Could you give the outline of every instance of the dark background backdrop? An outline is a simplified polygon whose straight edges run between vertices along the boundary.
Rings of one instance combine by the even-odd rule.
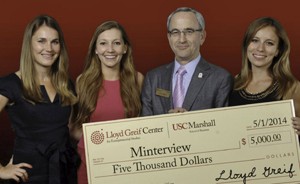
[[[138,70],[144,74],[149,70],[160,65],[167,63],[173,60],[173,54],[168,44],[166,32],[166,20],[168,15],[178,7],[187,6],[197,9],[203,14],[206,21],[207,38],[201,49],[201,55],[209,61],[225,68],[234,75],[238,73],[241,66],[241,44],[243,35],[250,22],[259,17],[264,16],[271,16],[279,20],[285,28],[289,36],[292,45],[291,56],[291,63],[292,69],[297,78],[300,79],[299,63],[300,55],[300,28],[299,23],[300,13],[298,4],[296,0],[281,1],[277,0],[254,0],[250,1],[232,0],[221,1],[217,0],[153,0],[149,1],[139,0],[111,0],[107,1],[95,0],[76,1],[46,0],[23,0],[17,1],[5,0],[1,0],[0,11],[0,76],[2,76],[17,71],[19,67],[19,59],[24,29],[29,21],[36,16],[40,14],[48,14],[57,19],[63,30],[67,44],[70,60],[70,72],[73,80],[81,73],[89,42],[96,27],[104,21],[109,20],[117,20],[124,26],[130,38],[133,47],[134,61]],[[0,116],[0,163],[5,164],[11,156],[13,143],[13,133],[5,110]]]

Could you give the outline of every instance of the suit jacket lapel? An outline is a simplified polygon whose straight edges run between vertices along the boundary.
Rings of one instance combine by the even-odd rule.
[[[209,75],[210,71],[210,67],[203,57],[202,59],[202,56],[195,70],[188,88],[183,104],[183,108],[184,108],[189,111],[193,104],[196,98],[200,92],[202,90],[206,80]],[[203,76],[198,76],[201,75]]]
[[[165,90],[170,91],[170,95],[167,99],[167,97],[163,98],[162,102],[165,109],[171,109],[173,105],[172,96],[172,78],[174,67],[174,62],[170,63],[171,64],[166,65],[164,73],[164,77],[161,78],[161,82],[160,84],[161,88]]]

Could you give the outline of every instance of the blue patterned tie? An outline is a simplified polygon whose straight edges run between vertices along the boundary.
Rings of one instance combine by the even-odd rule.
[[[185,66],[180,66],[180,67],[177,71],[177,78],[174,90],[173,98],[173,102],[174,108],[178,107],[182,107],[182,106],[184,99],[184,94],[185,90],[183,84],[183,77],[186,72],[187,74],[187,72],[184,67]]]

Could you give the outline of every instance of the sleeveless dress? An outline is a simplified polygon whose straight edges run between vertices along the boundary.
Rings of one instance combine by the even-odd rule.
[[[41,85],[42,94],[45,102],[33,104],[25,100],[22,93],[22,82],[18,76],[14,73],[7,76],[0,78],[0,94],[8,98],[10,103],[4,108],[7,110],[13,130],[16,136],[13,153],[13,163],[16,164],[23,162],[31,164],[34,168],[30,169],[26,169],[29,176],[29,181],[25,183],[36,184],[65,184],[76,183],[76,160],[78,160],[78,155],[76,158],[76,150],[70,146],[68,123],[71,110],[71,106],[62,106],[59,95],[56,95],[54,101],[51,102],[47,94],[45,87]]]
[[[264,91],[259,93],[253,94],[252,94],[248,92],[244,89],[238,90],[233,90],[230,95],[229,98],[229,106],[242,105],[257,103],[269,102],[273,101],[277,101],[279,99],[276,99],[276,95],[278,91],[279,86],[278,82],[274,82],[273,84]]]
[[[92,113],[91,118],[91,122],[95,122],[113,120],[126,118],[125,117],[124,105],[123,105],[120,93],[120,84],[119,80],[113,81],[104,80],[103,83],[103,90],[100,90],[96,107],[95,111]],[[85,153],[84,142],[84,140],[82,136],[81,138],[77,146],[78,146],[78,152],[81,158],[81,164],[78,171],[78,184],[88,184]]]

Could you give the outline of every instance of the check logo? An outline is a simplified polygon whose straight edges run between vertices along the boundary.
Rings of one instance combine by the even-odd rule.
[[[104,134],[102,132],[98,131],[94,131],[91,135],[91,142],[95,144],[101,144],[104,140]]]

